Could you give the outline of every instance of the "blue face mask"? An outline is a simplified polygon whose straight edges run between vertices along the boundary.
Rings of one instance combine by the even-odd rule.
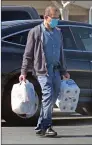
[[[50,23],[50,27],[53,28],[57,26],[58,24],[58,19],[52,19]]]

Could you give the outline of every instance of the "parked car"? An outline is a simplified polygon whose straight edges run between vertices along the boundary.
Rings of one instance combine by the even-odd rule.
[[[5,21],[20,20],[35,19],[40,19],[40,17],[36,9],[32,7],[24,6],[2,6],[1,13],[1,21]]]
[[[2,116],[6,121],[17,122],[22,122],[26,123],[30,122],[30,124],[31,124],[37,121],[38,114],[39,114],[41,99],[41,89],[39,84],[36,79],[29,70],[28,73],[28,78],[33,84],[35,88],[35,90],[38,96],[38,106],[37,111],[34,115],[33,117],[28,116],[24,115],[25,116],[19,116],[13,113],[11,109],[11,90],[14,83],[18,83],[19,82],[19,78],[22,61],[24,51],[26,43],[29,30],[34,27],[42,23],[42,20],[19,20],[21,21],[2,22],[2,26],[1,35],[2,36],[1,43],[2,48],[1,50],[2,80]],[[59,21],[58,27],[60,28],[63,35],[63,40],[64,52],[68,71],[70,74],[72,79],[77,83],[81,90],[80,96],[76,112],[81,114],[84,115],[92,115],[92,25],[88,24],[66,21]]]

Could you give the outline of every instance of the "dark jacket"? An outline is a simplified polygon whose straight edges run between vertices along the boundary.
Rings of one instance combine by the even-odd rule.
[[[28,35],[27,42],[25,49],[25,51],[23,57],[22,67],[21,70],[21,74],[27,74],[29,68],[30,69],[33,71],[34,70],[37,76],[38,75],[46,75],[48,73],[46,60],[45,57],[44,51],[43,47],[44,47],[43,43],[44,39],[43,33],[41,27],[41,25],[39,25],[30,30]],[[62,75],[66,73],[66,68],[65,63],[63,50],[63,46],[62,45],[60,56],[60,71]],[[58,31],[60,31],[59,28]],[[62,40],[62,35],[61,38]]]

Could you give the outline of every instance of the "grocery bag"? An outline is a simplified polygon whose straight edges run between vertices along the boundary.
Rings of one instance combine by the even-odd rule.
[[[11,95],[11,103],[12,111],[17,114],[29,114],[34,115],[34,113],[36,109],[35,106],[36,108],[36,97],[34,87],[32,83],[30,83],[27,79],[26,82],[22,81],[21,83],[14,84],[12,88]]]
[[[79,99],[80,89],[77,84],[76,84],[74,80],[70,79],[66,79],[68,80],[61,80],[60,92],[58,97],[56,101],[56,105],[60,108],[61,112],[75,112],[78,102]]]

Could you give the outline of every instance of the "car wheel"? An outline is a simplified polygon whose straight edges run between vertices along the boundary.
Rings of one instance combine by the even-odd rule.
[[[37,99],[36,104],[36,110],[33,116],[24,114],[22,115],[15,114],[12,110],[11,105],[11,92],[13,84],[18,83],[18,77],[15,78],[9,81],[4,90],[5,90],[4,93],[3,98],[4,96],[3,103],[3,109],[2,107],[3,111],[3,120],[4,118],[6,122],[19,125],[23,124],[24,125],[28,124],[31,125],[36,125],[40,111],[41,103],[41,98],[42,94],[41,93],[41,89],[39,84],[36,79],[32,77],[28,78],[28,80],[32,83],[33,83],[35,89],[36,95],[37,93],[36,97],[36,101]]]

